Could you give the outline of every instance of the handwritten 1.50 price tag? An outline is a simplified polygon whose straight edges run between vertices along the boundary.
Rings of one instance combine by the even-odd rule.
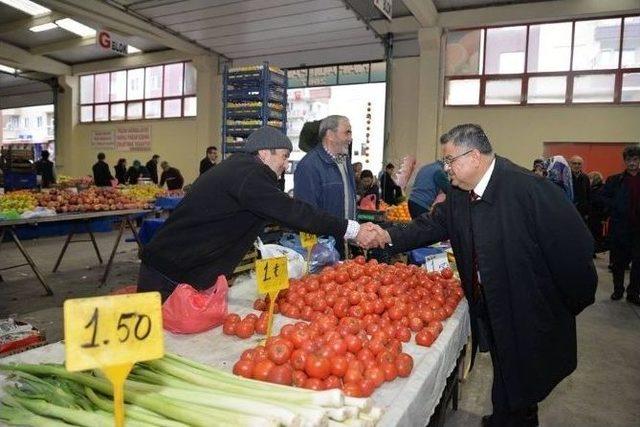
[[[256,275],[258,292],[262,294],[268,294],[270,300],[267,321],[267,340],[271,335],[273,320],[273,315],[275,304],[279,291],[289,287],[288,266],[288,261],[287,257],[273,257],[275,258],[256,259]]]
[[[124,422],[123,391],[124,382],[135,362],[156,359],[164,356],[164,346],[161,307],[161,297],[157,291],[148,293],[130,294],[65,300],[64,307],[65,363],[67,371],[78,371],[97,368],[103,371],[112,383],[114,392],[114,415],[116,426],[122,426]]]

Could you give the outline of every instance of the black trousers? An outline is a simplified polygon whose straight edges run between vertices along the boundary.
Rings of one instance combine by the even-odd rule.
[[[480,351],[489,351],[491,356],[493,370],[492,397],[493,412],[488,423],[490,427],[534,427],[538,426],[538,406],[534,405],[522,408],[515,408],[509,402],[508,394],[499,359],[495,341],[489,320],[488,312],[485,301],[482,295],[477,303],[479,307],[478,314],[479,338],[479,345]]]
[[[139,271],[137,292],[147,292],[156,291],[160,292],[163,304],[165,302],[178,285],[178,282],[172,280],[156,270],[149,267],[142,263]]]
[[[631,238],[624,241],[616,239],[612,239],[611,246],[611,258],[614,287],[615,291],[623,292],[625,290],[624,283],[625,270],[631,262],[630,280],[627,289],[627,296],[640,297],[640,231],[632,234]]]

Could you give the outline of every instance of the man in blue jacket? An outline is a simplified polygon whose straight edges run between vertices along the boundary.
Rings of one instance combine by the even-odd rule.
[[[322,120],[319,127],[319,138],[321,142],[309,152],[298,164],[294,176],[294,192],[295,198],[306,202],[316,208],[336,217],[354,220],[356,216],[356,194],[354,173],[351,166],[349,149],[352,139],[351,125],[347,117],[336,115],[331,115]],[[344,241],[340,239],[335,243],[342,258],[346,253]]]
[[[447,174],[444,172],[442,164],[439,160],[422,167],[417,174],[409,198],[408,204],[410,215],[413,220],[422,214],[429,211],[440,191],[446,193],[450,185]]]

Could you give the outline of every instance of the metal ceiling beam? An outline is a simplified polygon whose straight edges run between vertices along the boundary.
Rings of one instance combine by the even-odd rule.
[[[71,74],[71,67],[61,62],[45,57],[32,54],[28,51],[7,43],[0,41],[0,62],[6,65],[22,70],[31,70],[56,75],[60,75]]]
[[[145,38],[176,50],[191,54],[207,54],[216,53],[165,28],[161,27],[152,21],[133,14],[135,12],[126,12],[105,2],[96,0],[85,0],[81,2],[70,0],[38,0],[41,5],[76,18],[82,20],[92,21],[121,34],[128,34]]]
[[[352,5],[351,0],[342,0],[342,1],[348,9],[352,10],[355,15],[357,19],[363,21],[365,25],[367,30],[371,30],[375,37],[379,39],[381,44],[386,47],[388,46],[388,42],[386,37],[380,33],[374,28],[370,24],[372,20],[369,18],[363,15]]]
[[[55,12],[53,12],[46,15],[35,17],[31,17],[27,18],[0,24],[0,34],[7,33],[23,29],[27,29],[32,27],[49,23],[53,22],[60,19],[64,18],[65,16]]]
[[[421,27],[430,27],[436,25],[438,18],[438,12],[432,0],[403,0],[405,5],[416,19],[420,23]]]
[[[34,55],[44,55],[68,49],[75,48],[92,45],[96,45],[96,39],[95,35],[90,37],[86,37],[84,38],[78,37],[67,40],[42,45],[29,49],[29,52]]]
[[[380,34],[392,33],[396,36],[400,34],[415,33],[420,29],[420,24],[414,16],[405,16],[407,17],[394,18],[391,23],[386,19],[382,19],[372,20],[370,23],[372,27]]]

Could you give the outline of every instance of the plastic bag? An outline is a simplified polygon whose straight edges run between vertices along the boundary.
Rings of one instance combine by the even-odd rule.
[[[289,278],[292,279],[292,278],[296,279],[302,277],[306,272],[306,262],[302,255],[290,248],[284,246],[273,244],[263,244],[261,240],[258,237],[256,244],[256,248],[260,251],[262,258],[268,258],[286,256],[288,260],[288,264],[287,269]]]
[[[309,271],[313,273],[319,270],[326,265],[332,265],[336,263],[340,260],[340,256],[335,247],[335,239],[330,236],[318,238],[318,243],[313,247],[309,264]],[[292,249],[302,255],[306,261],[308,255],[306,250],[301,246],[299,234],[285,233],[280,240],[281,244],[286,247]]]
[[[227,302],[228,284],[225,276],[221,275],[213,286],[203,291],[199,291],[187,284],[179,284],[162,306],[164,329],[174,333],[189,334],[203,332],[222,324],[227,313],[228,304]]]
[[[377,198],[375,194],[370,194],[366,196],[363,196],[359,203],[359,208],[363,210],[375,211],[376,209],[376,204]]]

